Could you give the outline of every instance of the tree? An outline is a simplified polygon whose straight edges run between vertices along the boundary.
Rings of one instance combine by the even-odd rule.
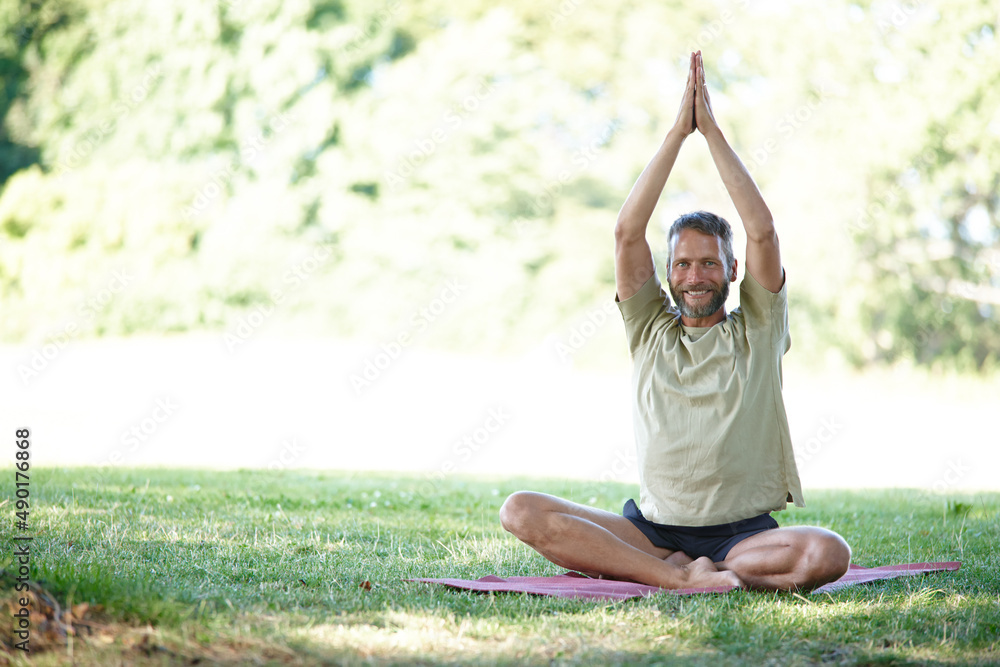
[[[918,59],[906,68],[923,81],[912,89],[924,91],[927,97],[912,103],[931,105],[932,113],[919,131],[908,159],[885,167],[874,177],[867,206],[854,223],[866,291],[860,308],[871,339],[861,353],[865,359],[890,361],[908,359],[922,365],[982,370],[1000,368],[1000,77],[997,15],[993,3],[968,0],[923,28],[905,35],[900,46]]]

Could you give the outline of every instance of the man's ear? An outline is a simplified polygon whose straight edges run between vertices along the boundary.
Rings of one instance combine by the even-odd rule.
[[[737,270],[738,260],[734,259],[733,262],[730,280],[730,282],[735,282],[737,279]]]

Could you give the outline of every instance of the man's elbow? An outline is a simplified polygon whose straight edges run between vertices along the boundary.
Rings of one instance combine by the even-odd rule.
[[[748,241],[755,244],[771,244],[777,247],[779,242],[775,227],[773,222],[766,222],[759,225],[754,225],[753,227],[747,226],[746,232]]]
[[[619,245],[633,243],[645,237],[645,227],[637,224],[626,217],[619,216],[615,226],[614,233],[616,244]]]

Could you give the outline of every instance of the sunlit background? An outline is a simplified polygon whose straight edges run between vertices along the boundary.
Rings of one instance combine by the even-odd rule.
[[[629,360],[614,291],[612,231],[617,210],[676,115],[690,50],[702,49],[717,119],[763,191],[778,226],[789,287],[793,344],[784,366],[785,399],[804,487],[907,486],[934,492],[1000,487],[996,417],[1000,402],[1000,14],[996,2],[630,2],[595,0],[483,2],[221,0],[217,2],[54,1],[1,5],[3,86],[0,92],[0,356],[3,429],[32,428],[33,465],[319,468],[414,471],[430,484],[468,474],[578,477],[584,503],[589,480],[636,480],[629,403]],[[743,233],[700,134],[688,138],[650,226],[650,240],[662,269],[665,229],[678,214],[703,207],[733,221],[742,260]]]

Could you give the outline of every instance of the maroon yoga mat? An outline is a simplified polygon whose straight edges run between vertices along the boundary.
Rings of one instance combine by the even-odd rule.
[[[606,579],[596,579],[574,572],[568,572],[561,575],[546,577],[513,577],[503,578],[491,575],[475,580],[443,578],[419,578],[406,581],[441,584],[452,587],[482,592],[519,592],[568,598],[597,599],[613,599],[617,600],[656,594],[686,595],[704,593],[722,593],[732,589],[724,587],[671,590],[631,582]],[[846,574],[840,579],[813,590],[813,594],[829,592],[862,583],[941,571],[957,571],[962,564],[958,562],[938,562],[895,565],[867,568],[851,564]]]

